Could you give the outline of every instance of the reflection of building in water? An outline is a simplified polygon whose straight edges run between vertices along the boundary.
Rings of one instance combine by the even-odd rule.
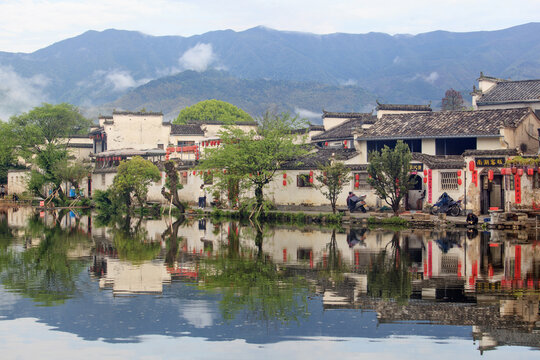
[[[140,264],[135,264],[117,259],[107,258],[104,265],[103,260],[99,261],[99,270],[104,270],[104,276],[100,278],[99,283],[100,288],[105,289],[112,289],[115,295],[139,293],[162,293],[164,283],[170,283],[171,277],[164,265],[163,261],[147,261]]]

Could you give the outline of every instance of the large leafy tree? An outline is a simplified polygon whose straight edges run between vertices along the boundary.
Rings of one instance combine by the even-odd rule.
[[[400,202],[407,193],[415,184],[415,180],[410,178],[410,162],[412,158],[408,145],[399,139],[394,149],[384,146],[380,153],[376,151],[371,152],[369,156],[369,162],[367,170],[369,175],[368,182],[374,189],[379,197],[385,201],[392,209],[397,216],[400,206]]]
[[[162,195],[173,205],[177,208],[180,213],[184,213],[185,209],[184,204],[180,200],[179,196],[178,191],[182,189],[183,185],[179,181],[179,177],[176,163],[172,161],[168,161],[164,163],[164,167],[167,175],[167,179],[165,185],[161,190]]]
[[[329,200],[334,214],[336,213],[336,205],[339,195],[342,191],[345,184],[351,180],[350,170],[341,162],[335,161],[331,161],[331,162],[319,168],[321,173],[315,177],[319,183],[318,188],[321,193]]]
[[[206,149],[199,167],[205,170],[215,170],[214,177],[215,181],[221,181],[226,184],[239,183],[242,190],[247,191],[254,191],[257,213],[262,208],[264,197],[264,187],[271,181],[286,162],[290,162],[303,157],[310,151],[307,147],[296,143],[297,135],[292,130],[299,128],[303,125],[304,121],[285,112],[280,115],[268,112],[259,119],[259,127],[255,130],[245,131],[233,125],[224,126],[220,134],[222,147]]]
[[[7,174],[9,169],[17,166],[17,161],[16,154],[18,146],[18,143],[15,137],[12,124],[8,123],[4,123],[0,121],[0,183],[7,183]]]
[[[253,118],[247,113],[241,109],[229,103],[218,100],[205,100],[183,109],[178,116],[173,122],[176,124],[185,124],[189,121],[197,121],[201,122],[206,121],[218,121],[226,123],[233,123],[243,121],[254,122]]]
[[[463,110],[464,108],[464,101],[462,95],[457,91],[451,88],[445,92],[445,96],[442,100],[442,104],[441,109],[444,111],[448,111]]]
[[[117,175],[115,176],[111,190],[114,199],[122,206],[124,211],[132,214],[132,207],[133,199],[141,208],[146,200],[149,185],[153,182],[159,181],[161,176],[159,169],[150,161],[138,156],[126,161],[122,161],[118,167]]]
[[[23,156],[28,162],[34,165],[34,169],[31,173],[29,181],[29,188],[34,194],[46,198],[43,190],[46,185],[51,185],[54,194],[58,194],[63,197],[61,187],[62,179],[55,174],[55,170],[59,162],[65,161],[68,157],[68,148],[71,136],[87,134],[92,121],[82,116],[77,107],[66,103],[54,105],[45,103],[41,106],[37,107],[26,113],[10,118],[10,124],[12,128],[14,137],[19,145],[19,155]]]

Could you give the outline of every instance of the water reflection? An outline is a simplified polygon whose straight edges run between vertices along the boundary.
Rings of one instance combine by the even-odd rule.
[[[347,337],[378,337],[420,335],[440,338],[461,337],[477,341],[479,350],[495,349],[505,344],[539,348],[539,299],[540,255],[536,235],[520,232],[449,230],[407,230],[399,232],[373,229],[355,229],[339,230],[285,226],[268,227],[234,222],[213,223],[203,219],[156,220],[122,219],[96,226],[90,217],[40,215],[21,209],[0,213],[0,315],[8,318],[33,317],[88,339],[106,338],[110,341],[138,341],[138,337],[149,334],[200,336],[216,340],[241,338],[256,343],[277,342],[289,337],[324,336]],[[56,305],[57,311],[68,314],[91,313],[87,316],[58,317],[53,310],[43,311],[16,298],[5,296],[8,292],[32,299],[42,305]]]

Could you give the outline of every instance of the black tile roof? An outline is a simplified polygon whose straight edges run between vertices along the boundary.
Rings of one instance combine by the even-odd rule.
[[[398,139],[448,137],[468,137],[499,136],[501,127],[516,127],[528,115],[533,112],[528,108],[517,108],[515,109],[467,111],[456,111],[392,114],[384,115],[370,128],[359,137],[366,140],[387,139]]]
[[[465,163],[462,156],[456,155],[449,155],[443,156],[429,155],[421,153],[412,153],[412,160],[417,161],[422,163],[431,169],[461,169],[465,167]]]
[[[353,131],[360,129],[363,124],[374,124],[377,120],[375,116],[370,114],[363,114],[363,116],[349,120],[329,130],[315,136],[313,136],[312,141],[330,140],[334,140],[349,139],[353,137]]]
[[[431,112],[432,110],[430,106],[431,105],[422,105],[400,104],[382,104],[377,102],[378,106],[377,105],[377,110],[385,110],[406,111],[427,111]]]
[[[201,128],[199,124],[171,124],[171,135],[197,135],[204,136],[204,132]]]
[[[515,149],[499,149],[495,150],[466,150],[463,154],[463,156],[488,156],[499,155],[514,156],[518,155],[518,151]]]
[[[536,80],[510,81],[500,81],[477,100],[477,105],[484,105],[505,103],[534,102],[540,102],[540,79]]]
[[[365,113],[345,112],[330,112],[323,110],[323,116],[322,114],[323,119],[327,117],[330,118],[336,118],[357,119],[362,119],[367,117],[371,117],[373,115],[370,113]]]
[[[286,163],[282,165],[282,169],[287,169],[291,170],[296,169],[316,169],[323,165],[328,164],[333,154],[335,160],[344,161],[358,155],[357,151],[354,149],[319,149],[301,158],[297,159]]]
[[[113,111],[113,115],[127,115],[146,116],[161,116],[164,114],[161,112],[141,112],[123,111]],[[106,117],[101,117],[104,118]]]
[[[229,123],[226,123],[222,121],[216,120],[205,120],[201,121],[197,120],[188,120],[187,122],[188,124],[209,125],[225,125],[225,124],[229,125]],[[252,121],[237,121],[232,124],[234,125],[251,125],[256,126],[258,122]]]

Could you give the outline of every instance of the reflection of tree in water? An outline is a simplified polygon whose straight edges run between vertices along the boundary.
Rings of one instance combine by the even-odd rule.
[[[384,250],[379,253],[372,264],[368,272],[368,295],[375,297],[386,299],[392,299],[401,303],[406,303],[410,297],[412,290],[412,284],[410,270],[409,272],[410,261],[406,252],[402,251],[399,241],[399,232],[395,232],[391,241]],[[390,249],[387,248],[390,244]]]
[[[255,225],[256,234],[255,239],[258,250],[244,249],[240,246],[240,239],[237,224],[231,223],[227,238],[227,242],[215,258],[201,260],[199,269],[201,281],[199,286],[210,291],[219,290],[222,295],[220,306],[223,318],[227,320],[233,319],[238,313],[244,313],[255,320],[271,321],[276,320],[284,323],[307,316],[307,303],[308,289],[307,282],[296,277],[288,276],[287,272],[282,270],[267,257],[262,255],[263,228]]]
[[[165,262],[168,266],[172,266],[176,260],[180,249],[179,245],[183,238],[178,238],[178,230],[181,225],[185,222],[185,217],[181,216],[164,231],[162,235],[162,239],[164,239],[166,243],[166,249]]]
[[[159,242],[151,241],[149,238],[147,229],[141,225],[142,221],[142,218],[138,218],[134,226],[131,223],[131,217],[125,217],[123,221],[116,222],[111,228],[111,234],[114,246],[120,259],[138,263],[155,259],[159,254],[161,250],[161,246]]]
[[[342,255],[338,248],[336,238],[336,231],[337,230],[333,229],[330,241],[326,246],[327,252],[328,250],[328,255],[326,259],[323,258],[322,270],[318,273],[322,277],[335,282],[342,282],[344,279],[344,273],[350,270],[349,268],[342,258]]]
[[[0,282],[8,289],[48,306],[59,304],[76,295],[78,289],[76,283],[77,278],[81,272],[87,265],[87,261],[79,259],[72,259],[68,257],[68,252],[83,244],[90,244],[90,238],[75,229],[64,230],[58,225],[47,227],[37,218],[33,218],[29,222],[25,235],[27,239],[41,239],[36,247],[29,247],[22,251],[17,251],[12,247],[0,246]]]

